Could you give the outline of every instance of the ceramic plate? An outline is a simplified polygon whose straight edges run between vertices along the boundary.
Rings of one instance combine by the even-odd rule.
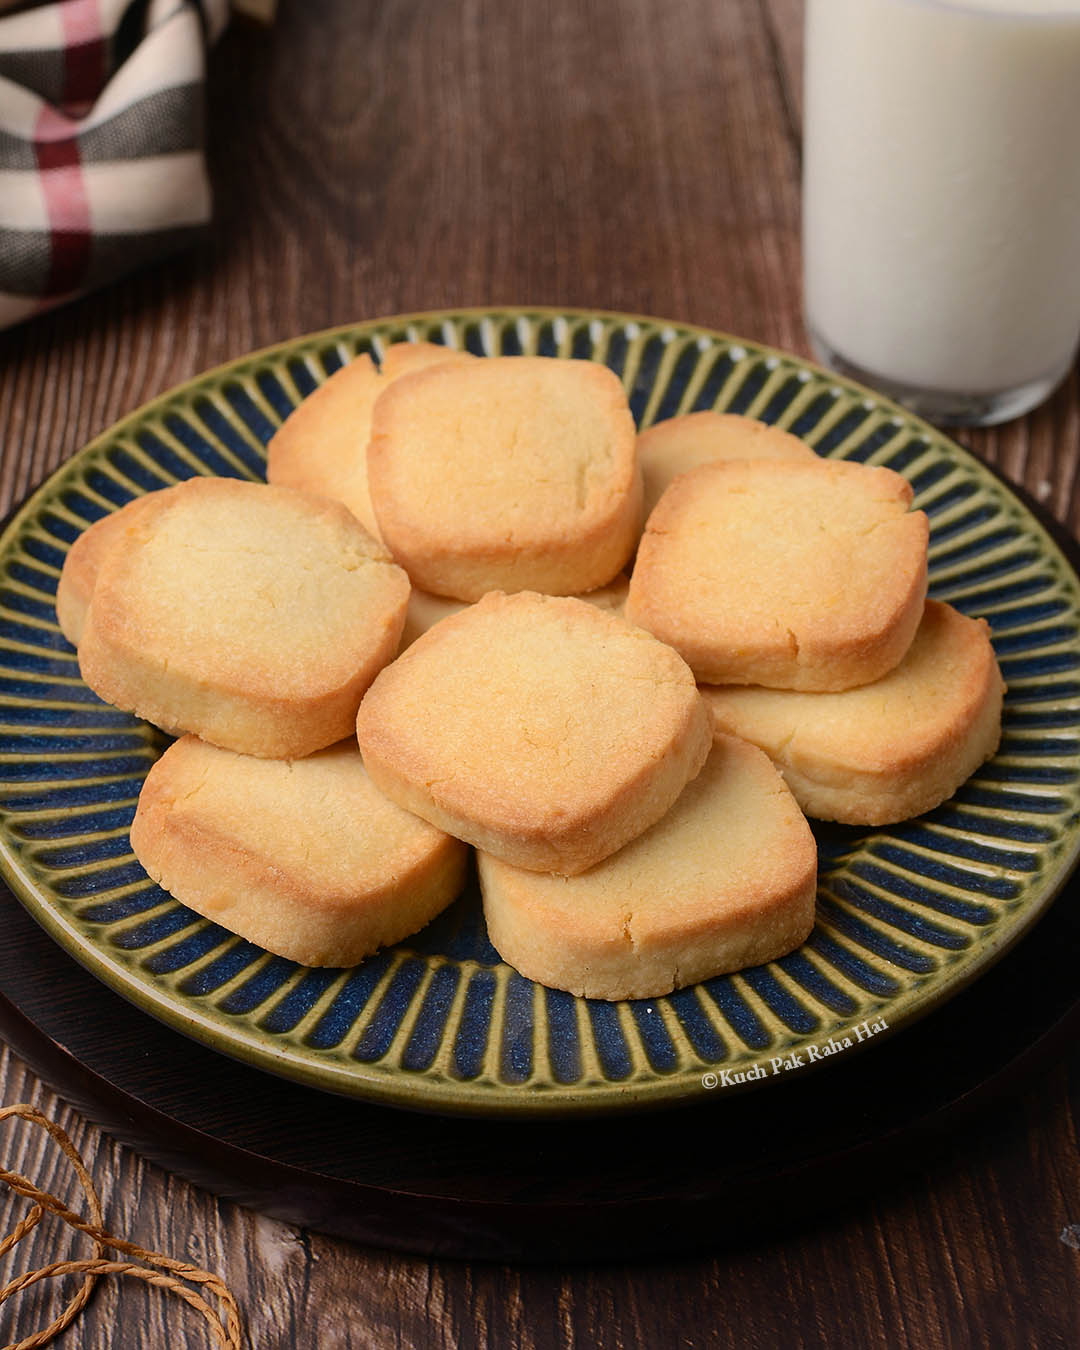
[[[872,1043],[949,997],[1000,956],[1049,904],[1077,854],[1080,751],[1080,582],[1048,535],[1010,492],[963,450],[895,404],[795,358],[702,329],[631,316],[538,310],[501,310],[397,317],[310,336],[235,361],[158,398],[119,422],[60,469],[15,516],[0,542],[0,865],[10,887],[56,940],[103,981],[173,1027],[251,1064],[334,1091],[427,1110],[525,1114],[629,1108],[766,1085]],[[825,455],[888,466],[907,476],[931,522],[930,593],[988,621],[1009,690],[1001,751],[950,801],[925,817],[882,830],[818,828],[821,865],[817,928],[803,948],[783,960],[656,999],[608,1004],[541,988],[502,964],[487,939],[475,887],[423,932],[351,970],[310,970],[273,956],[193,914],[149,881],[130,852],[128,830],[143,777],[167,741],[156,730],[100,702],[80,680],[75,655],[55,626],[54,591],[67,547],[88,524],[137,495],[197,474],[262,478],[267,440],[296,404],[348,358],[402,338],[433,340],[482,354],[530,352],[605,362],[622,377],[641,425],[700,408],[728,409],[781,424]]]

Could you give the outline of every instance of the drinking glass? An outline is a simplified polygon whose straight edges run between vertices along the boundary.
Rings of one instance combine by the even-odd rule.
[[[885,391],[938,423],[992,424],[1019,415],[1044,400],[1070,369],[1080,335],[1080,0],[806,0],[803,226],[806,318],[814,347],[824,363]]]

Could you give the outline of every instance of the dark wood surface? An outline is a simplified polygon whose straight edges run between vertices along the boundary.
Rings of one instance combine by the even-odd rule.
[[[489,302],[573,304],[651,312],[714,326],[805,353],[800,306],[798,225],[800,0],[554,0],[547,5],[445,0],[286,0],[273,31],[234,27],[214,54],[209,105],[217,216],[206,246],[0,338],[0,511],[129,407],[218,361],[295,333],[380,313]],[[1018,1094],[998,1101],[896,1186],[888,1176],[837,1212],[745,1241],[720,1212],[727,1242],[714,1255],[659,1263],[524,1267],[403,1257],[297,1229],[217,1199],[141,1160],[56,1099],[9,1051],[0,1062],[3,1101],[29,1099],[58,1114],[93,1160],[111,1224],[142,1243],[209,1263],[233,1285],[257,1347],[707,1347],[1073,1346],[1080,1343],[1080,1255],[1060,1235],[1080,1219],[1080,1053],[1060,1054]],[[1080,394],[1076,372],[1046,406],[1016,424],[957,438],[1028,490],[1074,533],[1080,525]],[[103,1288],[70,1343],[88,1349],[207,1345],[204,1329],[158,1292],[131,1283]],[[6,1163],[63,1189],[69,1178],[35,1136],[13,1127],[2,1143]],[[4,1257],[0,1274],[77,1246],[44,1224],[21,1258]],[[5,1340],[34,1328],[35,1295],[0,1317]],[[5,1231],[22,1208],[3,1201]]]

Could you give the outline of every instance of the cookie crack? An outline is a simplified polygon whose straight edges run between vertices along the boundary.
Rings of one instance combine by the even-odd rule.
[[[198,781],[185,792],[172,798],[170,808],[174,810],[187,803],[200,792],[206,785],[211,773],[210,769],[206,769],[202,773]]]

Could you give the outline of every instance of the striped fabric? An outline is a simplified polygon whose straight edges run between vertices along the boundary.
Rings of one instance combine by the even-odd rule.
[[[211,217],[211,194],[203,161],[205,45],[224,29],[229,0],[66,0],[30,7],[0,0],[0,287],[0,327],[17,323],[194,240]]]

